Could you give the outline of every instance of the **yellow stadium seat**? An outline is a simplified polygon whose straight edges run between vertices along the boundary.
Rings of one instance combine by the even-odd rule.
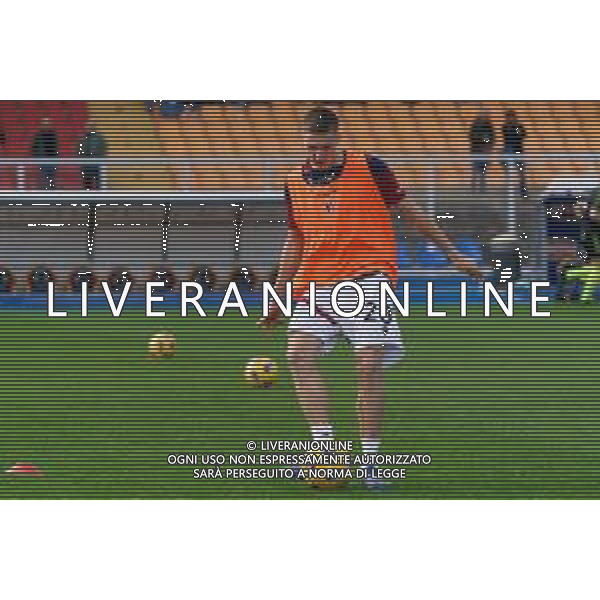
[[[152,118],[143,102],[119,102],[96,101],[88,103],[88,116],[97,123],[98,128],[106,138],[109,149],[109,157],[126,157],[161,156],[162,152],[161,141],[158,136]],[[107,168],[107,185],[115,189],[134,189],[167,190],[176,187],[172,171],[169,167],[152,165],[118,165]]]

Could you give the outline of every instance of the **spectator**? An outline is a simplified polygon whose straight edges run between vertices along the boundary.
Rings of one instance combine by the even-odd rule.
[[[182,101],[173,101],[161,100],[159,104],[161,117],[166,118],[176,118],[180,116],[183,112],[186,104]]]
[[[86,125],[86,129],[83,137],[79,145],[79,155],[86,158],[102,158],[106,156],[107,151],[107,147],[104,136],[97,130],[95,123],[89,121]],[[101,173],[101,166],[87,163],[81,167],[82,181],[84,190],[98,190],[102,188]]]
[[[151,111],[158,111],[162,117],[168,118],[180,116],[184,112],[186,107],[193,109],[201,109],[204,105],[218,104],[222,104],[222,101],[211,101],[185,100],[175,101],[155,100],[145,101],[146,110]]]
[[[481,193],[485,192],[486,188],[486,178],[488,166],[488,160],[485,155],[491,153],[494,143],[494,128],[489,113],[481,108],[479,114],[473,121],[470,132],[470,138],[471,154],[476,155],[473,162],[472,181],[472,188],[474,192]]]
[[[571,300],[578,299],[583,302],[590,302],[594,301],[597,288],[600,287],[600,203],[596,197],[592,202],[587,203],[583,211],[579,241],[580,248],[583,252],[579,254],[579,265],[574,261],[566,261],[559,266],[560,274],[557,296],[557,300]],[[580,293],[578,298],[571,288],[573,282],[579,282]]]
[[[34,139],[32,147],[32,155],[36,158],[55,158],[58,154],[58,138],[56,132],[52,127],[52,122],[48,117],[42,119],[40,128]],[[46,190],[54,189],[56,186],[56,179],[57,167],[53,164],[42,165],[39,166],[40,182],[39,188]]]
[[[201,100],[203,101],[195,100],[187,100],[183,101],[184,107],[186,107],[193,111],[200,112],[206,107],[211,106],[220,105],[224,103],[221,101],[217,101]]]
[[[523,153],[524,140],[526,136],[526,131],[523,125],[518,119],[516,112],[512,109],[508,109],[505,114],[505,121],[502,129],[504,141],[504,154],[519,154]],[[523,160],[503,161],[503,165],[506,169],[510,169],[515,165],[519,174],[520,193],[523,197],[527,196],[525,166]]]

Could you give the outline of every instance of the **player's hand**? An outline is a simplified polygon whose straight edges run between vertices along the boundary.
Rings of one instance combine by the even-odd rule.
[[[449,258],[452,264],[459,270],[465,273],[478,280],[483,280],[484,276],[477,263],[470,258],[466,256],[456,253],[458,254],[450,254]]]

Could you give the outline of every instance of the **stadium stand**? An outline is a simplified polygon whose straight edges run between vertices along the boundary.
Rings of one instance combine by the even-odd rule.
[[[487,102],[420,102],[413,104],[398,102],[331,103],[340,113],[345,144],[383,155],[404,155],[413,153],[468,154],[468,130],[480,106],[489,111],[497,131],[495,151],[502,151],[501,129],[507,102],[491,101]],[[299,127],[303,115],[313,103],[279,102],[268,105],[250,105],[243,111],[232,105],[207,105],[200,111],[186,111],[180,119],[163,119],[157,111],[154,120],[163,146],[172,154],[187,152],[194,156],[227,155],[241,156],[262,155],[297,157],[302,153]],[[514,102],[509,105],[515,109],[527,129],[526,152],[567,153],[587,152],[598,146],[600,134],[597,120],[599,108],[596,102]],[[229,189],[263,187],[265,172],[257,167],[215,167],[197,166],[193,168],[195,186],[201,188],[225,187]],[[529,166],[530,186],[539,187],[546,181],[549,168],[555,174],[586,174],[598,169],[598,164],[583,163],[573,159],[550,164],[538,163]],[[447,163],[436,168],[437,184],[462,187],[470,176],[470,160],[463,163]],[[408,164],[398,169],[413,188],[424,189],[430,184],[431,170],[422,165]],[[287,168],[273,165],[269,174],[272,185],[280,185]],[[500,183],[504,173],[498,164],[494,164],[490,170],[490,184]]]
[[[159,156],[165,152],[163,144],[168,137],[159,137],[154,122],[142,102],[88,102],[88,114],[106,138],[110,157],[128,157]],[[167,166],[119,165],[109,167],[106,172],[106,186],[115,189],[150,189],[158,191],[177,188],[173,170]]]
[[[111,166],[108,170],[108,186],[117,189],[258,189],[280,185],[289,166],[267,163],[266,156],[288,157],[293,161],[301,156],[303,145],[298,131],[302,117],[313,102],[251,103],[244,108],[228,103],[205,104],[200,111],[188,108],[177,118],[166,118],[158,111],[147,111],[144,102],[4,102],[0,104],[0,119],[7,136],[6,154],[11,157],[28,156],[32,139],[42,116],[50,116],[59,135],[60,156],[75,156],[78,142],[88,117],[95,121],[107,139],[110,156],[192,156],[209,158],[213,156],[266,157],[256,163],[239,165],[149,166]],[[340,113],[345,144],[385,156],[418,153],[447,154],[468,153],[468,129],[480,106],[489,110],[497,132],[495,151],[501,152],[500,131],[507,103],[497,101],[481,102],[373,102],[331,102]],[[510,103],[527,128],[526,153],[579,153],[592,151],[600,143],[599,106],[596,102],[517,102]],[[599,164],[572,159],[550,164],[540,163],[528,165],[529,185],[538,188],[546,182],[549,169],[556,175],[588,175],[598,170]],[[470,162],[437,165],[435,175],[437,185],[463,186],[470,178]],[[432,169],[418,163],[398,166],[399,173],[412,187],[421,190],[431,185]],[[64,189],[77,189],[80,183],[77,166],[62,167],[58,185]],[[16,186],[16,178],[5,171],[0,174],[0,184],[4,190]],[[500,183],[503,173],[499,165],[493,165],[489,175],[491,184]],[[27,170],[26,187],[32,188],[32,166]]]
[[[22,102],[0,101],[0,120],[6,135],[6,144],[5,153],[8,158],[31,157],[31,147],[34,137],[40,126],[41,120],[45,117],[52,119],[52,126],[57,133],[59,145],[59,157],[74,157],[77,153],[77,147],[87,119],[87,106],[85,102],[39,101],[26,101]],[[4,167],[0,181],[1,189],[36,189],[37,180],[37,166],[28,166],[21,169]],[[61,189],[74,190],[81,187],[81,176],[77,167],[73,165],[59,167],[57,174],[57,187]]]
[[[160,110],[148,110],[145,102],[4,102],[0,102],[0,124],[6,135],[5,155],[14,158],[30,156],[31,143],[43,117],[50,117],[59,137],[59,157],[75,157],[86,121],[93,120],[108,142],[108,157],[191,157],[206,159],[206,164],[110,165],[105,168],[105,189],[117,191],[166,191],[211,193],[278,192],[291,165],[300,162],[305,153],[299,127],[312,102],[251,103],[242,107],[235,104],[213,102],[166,117]],[[362,149],[390,160],[400,179],[419,199],[435,207],[436,215],[453,214],[458,218],[444,222],[451,234],[464,236],[458,241],[464,250],[479,258],[482,250],[476,239],[487,212],[502,210],[506,195],[504,171],[496,158],[490,168],[488,197],[482,199],[470,193],[471,163],[468,134],[471,123],[481,108],[489,111],[496,130],[495,152],[502,152],[501,130],[507,103],[498,101],[474,102],[328,102],[341,116],[343,145]],[[285,210],[245,206],[243,228],[236,230],[236,206],[207,206],[172,206],[168,263],[176,279],[185,279],[193,267],[205,266],[213,269],[218,280],[225,281],[236,269],[252,265],[261,280],[275,268],[273,247],[279,245],[285,234]],[[5,220],[2,250],[17,280],[22,280],[26,270],[38,264],[55,270],[58,282],[67,282],[63,270],[84,269],[90,259],[86,252],[86,208],[76,207],[66,210],[2,209]],[[145,279],[149,270],[159,268],[166,260],[162,248],[163,206],[98,207],[94,259],[100,279],[116,266],[131,271],[138,282]],[[510,102],[527,129],[525,161],[528,153],[563,153],[571,155],[595,151],[600,141],[600,103],[586,102]],[[551,177],[587,177],[597,174],[599,164],[570,159],[526,165],[531,199],[539,196]],[[445,257],[421,239],[406,237],[400,229],[400,262],[402,267],[445,267]],[[0,166],[0,189],[35,189],[37,167]],[[59,167],[58,189],[81,190],[81,175],[77,164]],[[413,154],[464,155],[464,161],[430,165],[418,160],[406,164],[396,159]],[[31,241],[25,253],[10,247],[18,239]],[[68,233],[47,224],[69,223]],[[215,157],[229,157],[230,163],[215,164]],[[469,228],[473,206],[480,212]],[[17,172],[24,174],[19,184]]]

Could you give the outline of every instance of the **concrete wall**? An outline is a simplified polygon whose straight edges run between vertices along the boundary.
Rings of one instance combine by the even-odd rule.
[[[167,256],[162,253],[164,206],[99,206],[96,210],[96,225],[92,255],[88,255],[88,208],[84,206],[0,206],[0,269],[11,269],[18,290],[26,289],[27,275],[33,268],[44,267],[53,271],[59,288],[67,287],[72,272],[79,270],[92,271],[99,280],[106,280],[115,269],[130,271],[138,284],[151,279],[151,275],[157,268],[172,271],[178,281],[188,280],[195,269],[208,266],[222,283],[230,280],[233,271],[242,266],[251,268],[260,279],[267,278],[276,266],[286,227],[281,210],[268,207],[245,209],[236,251],[237,209],[231,206],[174,206],[171,210],[167,241]]]
[[[177,281],[189,280],[193,271],[201,267],[210,267],[221,285],[230,281],[233,272],[243,267],[250,268],[259,281],[269,279],[277,267],[280,251],[287,232],[285,205],[282,200],[270,199],[261,204],[247,202],[242,210],[231,200],[179,203],[171,207],[166,258],[162,247],[164,208],[160,203],[163,199],[152,199],[152,203],[123,206],[127,199],[117,198],[111,205],[108,198],[99,198],[96,213],[96,226],[92,256],[88,255],[88,208],[80,202],[96,196],[79,194],[79,202],[63,202],[61,206],[40,206],[15,202],[18,198],[1,198],[0,211],[0,269],[11,269],[18,290],[27,290],[27,274],[39,266],[53,269],[59,289],[68,289],[71,273],[78,271],[92,271],[98,280],[106,280],[116,269],[130,271],[138,285],[149,280],[156,270],[169,270]],[[432,216],[437,216],[439,224],[453,237],[466,236],[483,239],[504,232],[507,226],[506,196],[497,193],[477,196],[459,190],[437,197]],[[535,199],[519,199],[518,221],[521,231],[530,231],[527,241],[529,260],[533,260],[540,245],[539,236],[534,236],[539,211]],[[416,237],[412,228],[405,232],[400,219],[401,236]],[[427,197],[417,197],[418,201],[425,207],[431,208]],[[453,218],[438,217],[451,214]]]

